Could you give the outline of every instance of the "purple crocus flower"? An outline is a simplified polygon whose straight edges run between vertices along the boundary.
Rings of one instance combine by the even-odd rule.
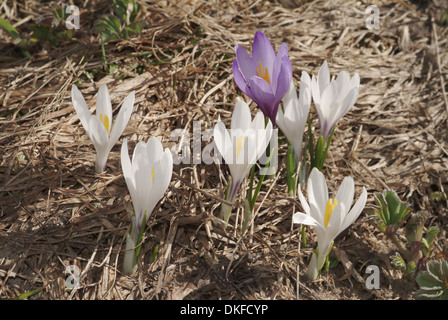
[[[271,121],[274,126],[279,105],[282,99],[287,92],[292,79],[292,66],[288,56],[288,46],[283,42],[276,55],[272,46],[266,35],[259,31],[256,31],[252,48],[252,58],[242,46],[238,45],[235,48],[236,58],[233,63],[233,70],[234,80],[241,91],[254,101]]]

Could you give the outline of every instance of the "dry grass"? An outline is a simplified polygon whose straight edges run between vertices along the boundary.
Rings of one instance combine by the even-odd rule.
[[[265,181],[259,200],[254,228],[249,236],[242,237],[238,227],[221,232],[212,226],[209,219],[219,207],[227,168],[214,165],[175,165],[171,186],[148,222],[138,271],[128,277],[120,273],[125,234],[130,224],[128,209],[131,204],[119,161],[120,140],[110,154],[106,174],[94,174],[94,150],[71,104],[70,87],[76,80],[90,108],[95,106],[97,88],[102,83],[107,83],[115,109],[131,90],[136,90],[134,113],[122,137],[129,138],[131,151],[138,141],[157,135],[166,147],[174,147],[169,135],[177,128],[193,133],[193,121],[201,121],[203,130],[212,128],[219,114],[225,123],[229,121],[237,93],[231,72],[235,44],[249,48],[256,29],[265,32],[277,49],[283,41],[289,45],[294,78],[298,80],[302,70],[315,75],[323,60],[328,60],[332,75],[343,70],[360,73],[361,93],[355,106],[339,124],[325,167],[330,186],[337,186],[345,175],[353,175],[359,193],[362,185],[368,189],[371,204],[373,193],[391,187],[417,211],[423,210],[431,214],[426,227],[437,224],[441,231],[434,250],[441,253],[447,246],[446,228],[448,221],[447,199],[435,200],[432,196],[437,191],[445,195],[448,184],[447,102],[441,88],[447,83],[447,27],[431,21],[440,11],[398,1],[376,2],[381,8],[380,30],[366,30],[364,9],[372,2],[346,1],[300,1],[297,8],[289,8],[273,2],[254,1],[248,6],[245,1],[190,1],[141,1],[147,26],[141,34],[129,41],[120,41],[106,45],[108,63],[115,63],[119,69],[113,74],[104,73],[98,37],[91,31],[95,20],[107,12],[107,1],[90,1],[86,8],[81,7],[81,28],[76,38],[53,49],[43,46],[29,60],[19,59],[11,44],[1,43],[3,55],[14,58],[0,65],[0,298],[11,298],[38,289],[31,299],[296,299],[299,293],[301,299],[412,299],[417,285],[389,263],[395,248],[369,221],[366,214],[335,245],[341,262],[318,282],[306,282],[304,272],[316,240],[312,230],[307,231],[308,246],[299,249],[298,227],[291,224],[292,214],[300,208],[297,201],[287,196],[284,161],[285,145],[280,148],[281,165],[276,176]],[[25,6],[11,0],[0,6],[0,14],[19,28],[38,20],[42,13],[41,4],[30,1]],[[365,288],[365,267],[370,264],[381,266],[381,290],[372,291]],[[81,272],[81,288],[70,291],[65,290],[65,267],[76,264]],[[0,29],[0,38],[9,40],[9,36]],[[233,212],[240,215],[239,201]],[[312,107],[311,112],[317,126],[315,111]],[[85,73],[95,76],[90,82]]]

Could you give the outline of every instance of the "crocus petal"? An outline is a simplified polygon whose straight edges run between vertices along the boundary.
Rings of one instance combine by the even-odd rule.
[[[274,94],[270,85],[263,79],[259,77],[250,77],[249,83],[251,90],[257,104],[266,116],[271,119],[274,125],[275,121],[276,112],[278,109],[278,105],[274,114],[272,108],[274,100]]]
[[[307,214],[305,214],[301,212],[296,212],[293,216],[293,223],[296,224],[303,224],[312,226],[316,227],[320,227],[320,225],[318,221],[317,221],[312,217]]]
[[[343,219],[345,217],[344,212],[346,212],[346,209],[344,203],[340,202],[339,201],[333,210],[333,211],[330,218],[326,231],[325,235],[326,237],[325,241],[329,243],[333,241],[343,230],[341,230]]]
[[[260,31],[255,32],[254,40],[252,50],[252,56],[254,64],[257,66],[260,61],[263,67],[263,68],[267,68],[272,75],[273,69],[273,64],[275,57],[275,53],[270,41],[266,35]]]
[[[238,99],[235,105],[232,118],[231,121],[231,128],[234,129],[238,129],[236,128],[243,130],[243,131],[251,127],[251,115],[249,106],[242,100]]]
[[[275,92],[275,96],[274,103],[278,108],[278,105],[288,90],[289,89],[292,78],[292,66],[288,57],[286,56],[282,56],[281,61],[281,68],[276,82],[276,86],[274,88]],[[273,112],[277,113],[277,110],[273,110]]]
[[[362,193],[350,211],[346,216],[341,227],[341,232],[351,225],[359,216],[364,208],[367,200],[367,192],[365,188],[363,187]]]
[[[236,58],[239,70],[246,81],[248,83],[250,78],[258,75],[257,72],[257,67],[252,58],[242,46],[238,45],[236,45],[235,50]]]
[[[72,98],[72,102],[76,112],[81,122],[81,123],[88,134],[89,134],[89,120],[91,116],[91,114],[88,108],[85,100],[82,94],[76,86],[77,85],[72,85],[71,96]]]
[[[354,197],[354,181],[352,177],[350,176],[346,176],[348,177],[345,177],[340,185],[336,194],[336,198],[338,203],[344,203],[345,205],[346,210],[349,210],[352,204]],[[342,212],[344,216],[344,219],[347,213],[348,212]]]
[[[145,146],[145,150],[147,158],[150,159],[151,164],[152,163],[158,162],[162,159],[163,153],[163,148],[162,144],[159,139],[158,139],[154,136],[150,138]]]
[[[132,113],[134,103],[135,95],[135,91],[132,91],[124,100],[116,119],[113,125],[111,133],[109,139],[109,151],[113,147],[120,137],[125,129],[128,123]]]
[[[247,81],[246,80],[240,71],[237,59],[233,60],[232,69],[234,80],[239,89],[251,99],[254,100],[254,98]]]
[[[97,117],[91,115],[89,122],[90,137],[94,145],[96,152],[96,170],[99,174],[105,170],[108,154],[107,146],[108,142],[108,135],[106,129],[102,123],[101,123]]]
[[[134,180],[133,171],[132,165],[130,160],[128,148],[127,138],[125,138],[122,144],[121,151],[121,164],[124,178],[128,189],[132,199],[136,198],[135,192],[136,194],[136,185]]]
[[[320,212],[324,213],[325,211],[326,204],[328,200],[328,190],[324,175],[317,168],[313,168],[310,174],[307,186],[307,190],[308,198],[310,205],[315,205]]]
[[[233,161],[233,156],[232,143],[230,135],[229,135],[223,122],[219,120],[218,121],[214,128],[214,138],[215,144],[219,152],[224,159],[227,163],[232,163]]]
[[[325,60],[324,62],[320,68],[317,76],[318,86],[320,90],[320,94],[322,94],[322,91],[329,85],[330,81],[330,74],[327,62]]]
[[[311,79],[308,73],[304,71],[303,70],[301,77],[300,87],[299,100],[299,105],[309,109],[311,102]]]
[[[301,186],[299,185],[298,189],[298,193],[299,199],[303,209],[304,210],[306,214],[310,215],[310,207],[303,194],[301,190]]]
[[[285,74],[281,74],[286,70],[282,70],[282,65],[284,62],[283,58],[287,58],[286,59],[291,67],[291,71],[289,72],[292,78],[292,67],[289,60],[288,55],[288,48],[286,44],[284,43],[283,42],[276,56],[275,57],[272,70],[270,76],[271,80],[271,84],[275,93],[277,90],[278,82],[280,74],[283,78]],[[287,84],[289,85],[290,80]]]
[[[146,212],[146,216],[149,217],[151,213],[148,209],[148,205],[150,200],[149,196],[154,189],[154,185],[152,181],[152,171],[149,164],[149,160],[147,157],[145,152],[139,152],[134,156],[133,167],[134,171],[133,174],[136,186],[135,200],[133,197],[133,202],[136,216],[140,222],[143,217],[145,210]],[[141,222],[146,224],[146,221]]]
[[[168,187],[171,180],[172,172],[172,163],[173,165],[172,155],[169,149],[167,149],[159,156],[161,160],[154,164],[154,177],[153,188],[149,196],[148,207],[148,211],[147,220],[149,217],[149,215],[165,193]]]
[[[101,84],[103,85],[100,85],[97,97],[96,108],[96,114],[98,118],[98,119],[102,116],[100,115],[107,116],[108,118],[109,124],[109,128],[108,135],[109,137],[112,120],[112,107],[109,92],[106,84]],[[103,120],[104,122],[104,117]]]
[[[340,96],[345,97],[348,92],[350,89],[350,76],[348,72],[344,70],[343,69],[338,75],[335,80],[335,83],[338,85],[337,90]]]

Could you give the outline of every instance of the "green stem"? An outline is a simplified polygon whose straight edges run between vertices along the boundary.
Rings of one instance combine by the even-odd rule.
[[[309,146],[310,162],[310,168],[311,170],[314,166],[315,167],[314,151],[314,147],[313,138],[311,130],[311,119],[309,115],[307,120],[308,124],[308,142]]]
[[[290,196],[294,196],[296,188],[296,178],[293,176],[296,174],[297,168],[297,163],[295,159],[294,149],[290,143],[288,143],[287,160],[287,176],[288,192]]]

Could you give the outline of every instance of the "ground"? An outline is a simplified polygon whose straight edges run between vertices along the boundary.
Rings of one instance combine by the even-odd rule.
[[[186,129],[192,140],[194,121],[200,121],[202,133],[213,127],[219,116],[228,126],[237,96],[248,101],[234,84],[231,68],[236,43],[250,50],[255,31],[261,30],[269,37],[276,51],[283,41],[288,45],[294,80],[298,81],[302,71],[317,75],[320,65],[327,60],[332,76],[343,70],[360,75],[360,93],[355,105],[338,124],[324,169],[330,190],[335,190],[345,175],[351,175],[356,183],[356,198],[364,185],[368,192],[367,208],[373,205],[373,194],[392,188],[413,212],[427,212],[426,229],[435,225],[440,229],[431,257],[446,257],[448,245],[446,231],[448,216],[446,191],[448,186],[447,77],[447,1],[251,1],[142,1],[139,19],[146,22],[140,33],[105,43],[103,56],[99,39],[94,27],[100,17],[111,14],[110,1],[73,1],[80,9],[80,29],[71,37],[51,42],[41,39],[26,52],[18,48],[10,34],[1,28],[0,85],[0,298],[5,299],[245,299],[363,299],[413,299],[418,286],[414,277],[408,277],[390,262],[397,248],[377,227],[366,208],[354,225],[336,239],[330,258],[335,264],[316,281],[308,282],[305,272],[317,239],[311,227],[306,230],[306,245],[301,242],[300,226],[292,224],[292,214],[302,209],[298,199],[288,195],[285,164],[286,144],[280,139],[278,172],[265,180],[257,204],[253,228],[243,236],[240,229],[242,201],[247,188],[246,180],[234,208],[230,227],[223,231],[213,225],[210,218],[217,214],[229,172],[226,165],[176,164],[170,186],[148,221],[137,271],[129,275],[121,273],[125,236],[130,224],[131,200],[121,171],[120,148],[124,138],[128,138],[130,150],[140,141],[156,135],[165,146],[174,149],[178,141],[171,136],[175,129]],[[95,151],[72,105],[70,93],[72,84],[77,84],[93,111],[99,84],[108,85],[115,114],[120,103],[134,89],[136,93],[134,111],[128,126],[109,156],[106,173],[96,174],[94,170]],[[0,7],[0,16],[16,28],[23,38],[31,34],[30,26],[52,20],[52,2],[6,0]],[[366,7],[378,5],[380,21],[378,30],[366,28]],[[380,272],[380,289],[368,289],[366,267],[377,265]],[[71,276],[65,270],[70,266],[79,277],[79,287],[68,291]],[[313,105],[310,112],[315,137],[319,132],[316,112]],[[60,26],[50,30],[63,33],[66,29]],[[258,107],[252,102],[251,107],[253,116]]]

